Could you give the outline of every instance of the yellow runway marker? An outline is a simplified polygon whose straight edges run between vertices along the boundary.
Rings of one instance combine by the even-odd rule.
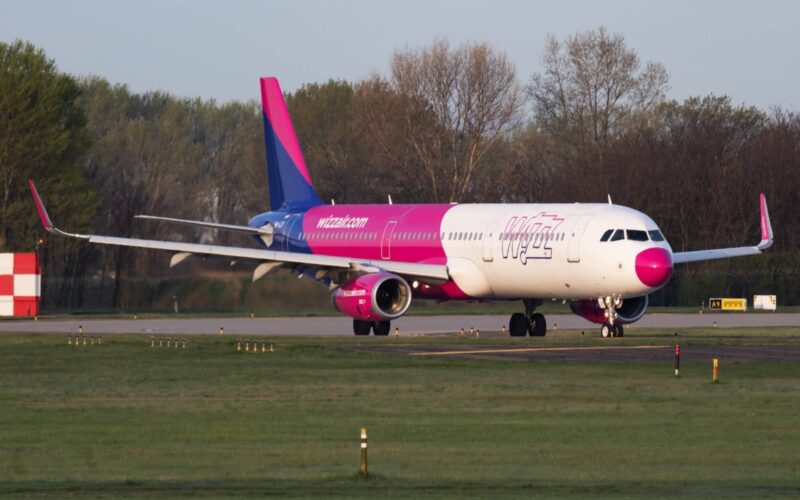
[[[671,349],[673,346],[665,345],[663,346],[621,346],[617,347],[605,346],[583,347],[553,347],[531,348],[486,349],[482,350],[429,352],[419,352],[409,353],[410,356],[436,356],[459,355],[487,354],[504,353],[546,352],[549,351],[568,351],[591,350],[603,350],[648,349]]]

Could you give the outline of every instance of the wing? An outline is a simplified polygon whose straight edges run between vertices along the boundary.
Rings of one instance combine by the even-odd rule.
[[[702,261],[721,259],[759,254],[772,246],[774,239],[773,232],[769,216],[765,195],[762,192],[760,199],[761,242],[758,245],[750,247],[740,247],[684,252],[677,252],[673,254],[673,263],[677,264]]]
[[[320,272],[352,272],[359,273],[384,271],[415,279],[431,284],[441,284],[451,279],[446,265],[424,264],[390,261],[382,261],[334,256],[307,254],[227,246],[141,239],[70,233],[61,230],[54,226],[39,195],[33,182],[29,180],[29,184],[42,224],[48,232],[62,236],[82,239],[92,243],[119,246],[143,248],[176,252],[171,265],[175,264],[191,254],[210,256],[216,256],[264,262],[266,271],[255,270],[254,280],[266,273],[272,267],[282,264],[307,266]]]

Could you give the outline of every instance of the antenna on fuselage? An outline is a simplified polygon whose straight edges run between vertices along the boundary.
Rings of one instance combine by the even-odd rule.
[[[613,203],[611,197],[611,195],[609,194],[607,195],[608,199],[608,204],[612,205]]]
[[[393,202],[390,193],[388,196],[387,194],[388,200],[388,204],[393,204]]]

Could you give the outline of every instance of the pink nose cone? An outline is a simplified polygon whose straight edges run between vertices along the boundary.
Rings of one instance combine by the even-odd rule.
[[[672,256],[670,252],[662,248],[650,248],[638,254],[635,261],[635,267],[636,273],[641,282],[650,287],[659,287],[666,283],[670,277],[672,272]]]

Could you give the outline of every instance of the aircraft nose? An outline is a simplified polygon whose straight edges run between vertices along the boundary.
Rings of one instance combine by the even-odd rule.
[[[641,282],[650,287],[658,287],[666,283],[670,277],[672,272],[672,256],[670,252],[662,248],[651,248],[641,252],[636,256],[635,263],[635,268],[637,276]]]

